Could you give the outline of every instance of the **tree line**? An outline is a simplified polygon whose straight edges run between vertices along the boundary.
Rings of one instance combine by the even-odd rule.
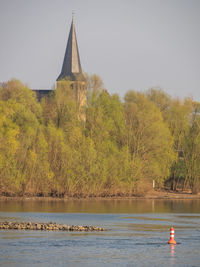
[[[102,80],[96,75],[87,76],[87,91],[86,122],[79,120],[77,114],[77,109],[70,83],[66,81],[66,86],[58,88],[38,102],[36,94],[18,80],[11,80],[0,87],[0,195],[13,196],[56,196],[61,197],[72,196],[76,197],[97,196],[122,196],[143,195],[151,188],[154,179],[157,189],[166,186],[172,190],[183,189],[190,189],[194,193],[198,193],[200,188],[200,103],[188,97],[183,100],[173,98],[160,89],[151,89],[145,92],[128,91],[123,100],[116,94],[111,95],[104,89]]]

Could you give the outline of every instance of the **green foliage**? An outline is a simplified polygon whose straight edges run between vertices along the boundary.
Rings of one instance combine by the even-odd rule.
[[[69,80],[61,81],[57,89],[38,102],[34,93],[26,86],[16,80],[11,80],[0,87],[0,195],[7,195],[58,196],[62,197],[69,196],[83,197],[90,196],[116,196],[145,195],[152,187],[152,180],[156,181],[157,187],[162,187],[164,183],[170,183],[172,189],[176,190],[180,185],[184,188],[190,187],[195,194],[200,190],[200,104],[190,99],[182,101],[172,98],[159,89],[152,89],[145,93],[140,93],[133,91],[128,92],[123,102],[117,94],[111,95],[104,89],[102,80],[96,75],[86,75],[87,91],[86,122],[79,120],[75,96]],[[81,80],[81,76],[76,78]]]
[[[12,118],[14,113],[14,111],[11,106],[10,104],[6,104],[5,102],[1,101],[0,102],[0,192],[3,193],[11,193],[15,191],[16,191],[16,183],[15,178],[17,173],[15,155],[19,145],[18,138],[19,130],[18,126],[14,123]]]
[[[170,167],[175,157],[173,150],[173,141],[168,128],[166,124],[163,122],[162,115],[158,108],[150,101],[146,98],[144,94],[131,91],[125,95],[125,110],[126,132],[126,138],[128,147],[131,154],[133,163],[135,170],[135,181],[142,179],[156,180],[160,185],[169,174]]]
[[[183,153],[184,162],[186,167],[186,177],[185,182],[189,182],[191,188],[193,193],[198,193],[200,190],[200,103],[194,103],[193,101],[193,108],[190,120],[189,121],[189,131],[187,131],[184,137],[183,146],[184,155]]]

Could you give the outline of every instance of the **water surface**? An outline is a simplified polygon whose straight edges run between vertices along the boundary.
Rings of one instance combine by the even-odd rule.
[[[86,225],[97,225],[101,227],[105,227],[108,231],[102,232],[81,233],[79,232],[53,232],[10,230],[0,230],[0,266],[200,266],[200,200],[86,200],[54,201],[30,201],[0,201],[0,220],[21,221],[46,222],[52,221],[59,223]],[[176,246],[168,245],[170,225],[175,227],[175,238],[178,243]]]

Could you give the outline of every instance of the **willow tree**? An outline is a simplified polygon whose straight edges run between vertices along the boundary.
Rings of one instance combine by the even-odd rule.
[[[0,194],[14,194],[18,191],[17,182],[17,172],[16,159],[15,155],[17,150],[19,146],[19,141],[17,137],[19,133],[19,127],[14,123],[12,118],[14,113],[11,105],[0,100]]]
[[[185,141],[186,136],[188,136],[192,111],[192,107],[193,105],[191,99],[187,99],[184,101],[182,101],[178,99],[174,99],[171,101],[171,105],[170,107],[165,114],[166,122],[167,123],[174,140],[174,150],[176,154],[176,159],[173,164],[171,170],[171,187],[172,191],[177,189],[180,182],[184,182],[184,179],[185,181],[187,175],[185,162],[184,160],[184,156],[186,152]]]
[[[100,171],[97,174],[99,181],[99,191],[106,195],[111,194],[117,194],[126,191],[127,187],[128,180],[127,178],[128,174],[129,162],[128,164],[129,154],[127,148],[124,141],[125,131],[125,127],[123,113],[123,106],[118,96],[116,95],[109,95],[107,91],[104,90],[96,99],[95,101],[90,102],[87,109],[87,113],[86,134],[92,139],[97,155],[97,161],[96,159],[97,169]]]
[[[183,147],[183,158],[185,165],[186,172],[185,183],[185,187],[189,182],[190,188],[191,188],[193,193],[198,193],[200,190],[200,103],[196,102],[193,102],[193,108],[190,119],[189,124],[189,129],[185,135]]]
[[[162,115],[160,111],[153,102],[149,100],[144,94],[132,91],[129,91],[125,97],[125,110],[126,132],[126,140],[132,159],[132,166],[133,170],[132,177],[136,185],[142,181],[149,181],[156,180],[158,184],[162,184],[170,172],[170,167],[175,157],[173,150],[173,140],[171,135],[167,126],[163,121]]]
[[[171,167],[171,171],[169,179],[170,185],[171,190],[177,190],[181,183],[185,189],[189,179],[187,173],[188,173],[187,169],[188,161],[185,156],[188,155],[188,150],[189,146],[186,146],[186,139],[190,140],[189,136],[191,133],[190,127],[193,110],[193,101],[189,98],[184,99],[186,100],[174,99],[172,98],[163,91],[161,89],[157,90],[156,89],[152,89],[147,92],[147,97],[159,108],[162,113],[164,120],[168,127],[173,138],[173,146],[176,157]]]
[[[43,130],[42,121],[42,111],[40,105],[37,101],[34,93],[29,88],[25,86],[17,80],[12,80],[5,85],[0,92],[0,96],[6,106],[11,106],[12,110],[11,115],[8,116],[7,121],[11,120],[12,124],[19,130],[15,136],[15,142],[17,142],[17,148],[13,150],[14,152],[14,163],[10,164],[10,168],[15,171],[15,177],[14,182],[17,186],[14,192],[22,195],[27,194],[48,194],[48,181],[51,176],[47,159],[47,145]],[[9,175],[5,178],[9,179]]]

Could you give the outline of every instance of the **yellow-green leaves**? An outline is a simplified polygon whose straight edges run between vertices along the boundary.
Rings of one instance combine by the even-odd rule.
[[[142,179],[149,179],[151,182],[153,179],[162,184],[164,180],[169,174],[170,167],[174,159],[173,144],[173,140],[167,126],[163,121],[162,115],[160,111],[155,104],[150,101],[144,94],[131,91],[126,94],[125,99],[125,110],[126,132],[126,138],[130,153],[132,157],[133,167],[135,170],[135,180]]]
[[[152,186],[152,181],[156,180],[156,187],[162,187],[164,183],[169,184],[174,191],[178,186],[189,187],[196,193],[200,188],[200,104],[190,99],[182,101],[170,97],[161,90],[152,89],[145,93],[140,93],[133,91],[128,92],[123,102],[117,94],[111,95],[104,89],[101,80],[97,75],[87,76],[88,101],[86,107],[86,122],[78,119],[78,108],[76,104],[76,97],[69,81],[61,82],[56,90],[38,102],[33,92],[17,80],[12,80],[0,87],[0,194],[13,195],[60,196],[116,196],[144,195]]]

